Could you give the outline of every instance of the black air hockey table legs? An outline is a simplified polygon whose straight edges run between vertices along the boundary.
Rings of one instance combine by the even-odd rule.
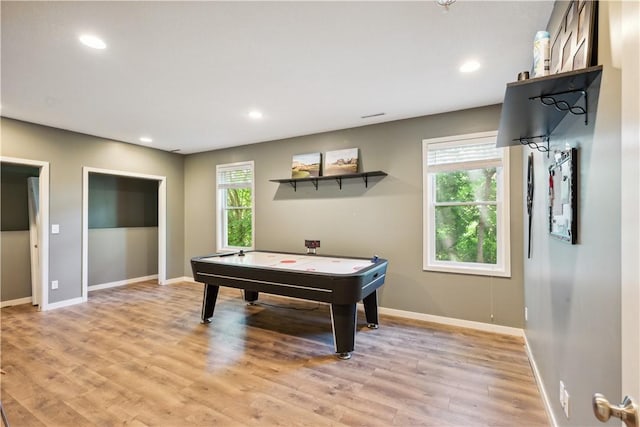
[[[349,359],[354,350],[357,319],[357,311],[356,304],[331,304],[331,317],[334,340],[335,351],[340,359]],[[210,323],[213,315],[218,294],[219,286],[210,284],[206,284],[204,287],[203,301],[201,315],[201,322],[205,324]],[[377,291],[374,291],[363,299],[367,326],[372,329],[378,329]],[[244,293],[244,299],[251,303],[258,299],[258,292],[245,290]]]
[[[363,299],[364,306],[367,325],[370,329],[378,329],[378,311],[377,296],[377,292],[375,289],[373,292]]]
[[[214,312],[216,301],[219,289],[219,286],[210,284],[205,284],[201,314],[201,323],[206,324],[211,322],[211,318]]]
[[[335,350],[340,359],[350,359],[352,350],[354,352],[357,315],[357,311],[356,304],[348,304],[344,305],[338,304],[331,304],[331,316],[334,339]],[[363,299],[367,324],[370,329],[378,329],[377,295],[376,290]]]
[[[245,290],[243,292],[244,300],[250,304],[250,305],[254,305],[255,301],[257,301],[259,293],[260,292],[255,291]]]
[[[356,319],[356,304],[350,304],[343,305],[337,304],[331,304],[331,317],[335,351],[340,359],[349,359],[354,348],[355,343]]]
[[[216,302],[219,289],[219,286],[210,284],[205,284],[204,289],[203,301],[201,315],[201,323],[205,324],[210,323],[214,312]],[[258,292],[255,291],[243,290],[244,300],[251,304],[253,304],[258,298]]]

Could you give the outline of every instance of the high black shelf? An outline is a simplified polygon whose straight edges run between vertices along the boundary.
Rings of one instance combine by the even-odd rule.
[[[496,147],[503,147],[518,145],[527,145],[531,148],[544,152],[549,152],[549,137],[568,113],[577,116],[584,116],[585,125],[588,124],[589,97],[594,96],[597,101],[598,91],[590,90],[592,83],[600,77],[602,72],[602,65],[558,74],[514,82],[507,84],[498,133]]]
[[[297,178],[273,179],[269,182],[288,183],[297,191],[297,183],[304,182],[311,182],[317,191],[318,188],[318,182],[321,181],[336,180],[341,190],[342,188],[342,180],[345,179],[362,178],[366,187],[368,187],[368,181],[369,177],[380,176],[387,176],[387,173],[380,171],[372,171],[368,172],[365,172],[349,174],[325,176],[315,177]]]

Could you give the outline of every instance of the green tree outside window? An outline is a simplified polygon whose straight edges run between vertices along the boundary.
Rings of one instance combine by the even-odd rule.
[[[226,206],[227,238],[227,242],[229,246],[242,247],[252,247],[252,208],[251,210],[252,198],[251,189],[247,188],[240,188],[238,189],[226,189]]]
[[[436,260],[490,264],[497,264],[497,209],[496,196],[497,192],[496,167],[483,169],[465,170],[437,173],[435,177],[435,190]]]

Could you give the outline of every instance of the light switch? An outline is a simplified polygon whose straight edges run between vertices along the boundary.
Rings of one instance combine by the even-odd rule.
[[[52,224],[51,229],[51,233],[54,234],[59,234],[60,230],[59,224]]]

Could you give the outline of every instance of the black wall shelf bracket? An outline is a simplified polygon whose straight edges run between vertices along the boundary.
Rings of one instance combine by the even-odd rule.
[[[544,106],[552,106],[561,112],[568,112],[574,115],[585,115],[585,125],[588,125],[588,93],[584,90],[571,90],[549,94],[531,97],[528,99],[533,100],[538,99]],[[582,95],[584,100],[584,107],[570,104],[565,100],[556,98],[559,96],[574,93],[578,93]]]
[[[298,191],[297,190],[297,184],[298,180],[292,179],[288,180],[284,180],[287,182],[294,188],[294,192]],[[317,192],[318,188],[318,180],[316,179],[308,179],[308,181],[312,182]]]
[[[343,179],[349,179],[361,177],[365,184],[365,188],[368,188],[368,178],[376,176],[381,177],[387,176],[387,173],[380,171],[373,171],[369,172],[365,172],[352,174],[347,174],[331,176],[312,177],[302,178],[296,178],[276,179],[270,180],[271,182],[284,183],[288,183],[293,187],[294,191],[297,191],[297,183],[302,182],[311,182],[316,190],[318,190],[319,181],[331,180],[335,179],[338,184],[340,190],[342,190],[342,185]]]
[[[537,150],[540,152],[547,153],[547,157],[549,157],[549,137],[546,135],[537,135],[539,136],[525,137],[517,138],[512,141],[518,142],[522,145],[526,145],[533,149]]]

